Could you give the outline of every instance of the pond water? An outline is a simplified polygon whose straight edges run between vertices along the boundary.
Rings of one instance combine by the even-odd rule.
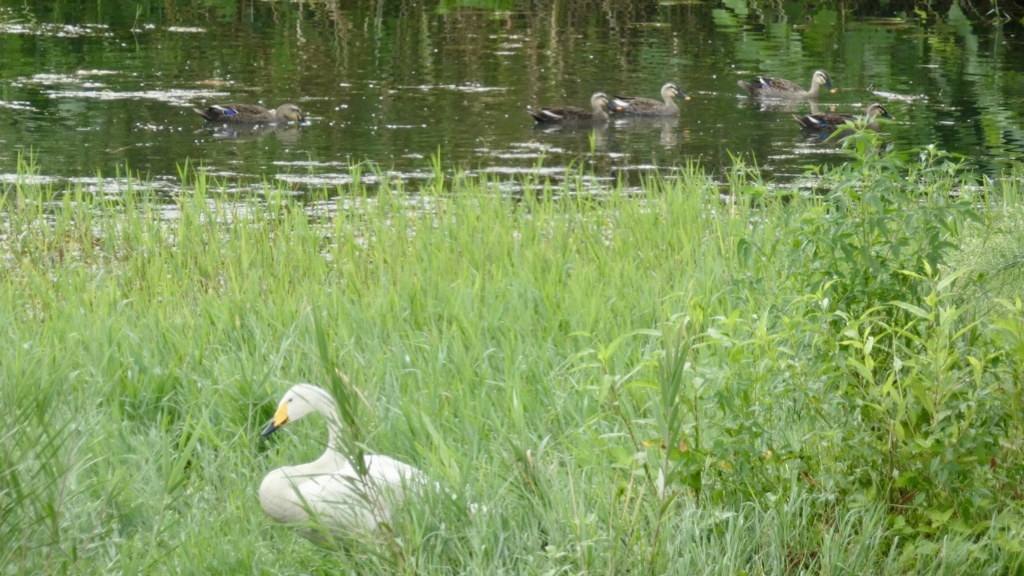
[[[740,154],[776,181],[791,181],[808,165],[840,160],[835,146],[802,136],[790,113],[811,111],[807,104],[765,107],[742,96],[735,82],[761,75],[786,77],[806,87],[815,68],[828,69],[838,93],[822,95],[821,108],[854,113],[879,100],[898,120],[886,127],[887,139],[907,150],[932,144],[969,157],[971,163],[993,176],[1024,157],[1024,43],[1019,25],[984,23],[984,14],[964,13],[954,6],[939,13],[901,13],[894,9],[849,10],[840,3],[782,3],[766,6],[741,0],[702,1],[518,2],[511,0],[200,1],[130,2],[0,0],[0,179],[14,180],[19,160],[33,162],[40,178],[91,182],[129,170],[170,190],[186,160],[234,183],[277,182],[296,190],[347,184],[352,164],[369,160],[394,177],[410,181],[431,178],[437,157],[443,170],[509,176],[538,171],[556,178],[569,167],[583,167],[600,178],[633,180],[657,166],[664,173],[698,159],[709,171],[719,174]],[[525,107],[566,104],[586,107],[593,91],[654,97],[666,81],[676,81],[689,96],[678,119],[640,122],[617,121],[602,129],[536,129]],[[259,130],[209,131],[191,107],[216,103],[298,104],[309,117],[304,126]]]

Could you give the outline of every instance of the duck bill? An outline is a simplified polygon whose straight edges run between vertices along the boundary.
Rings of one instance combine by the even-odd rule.
[[[831,88],[830,87],[829,92],[833,94],[837,92],[837,89],[835,88]]]
[[[261,433],[261,437],[266,437],[270,435],[280,428],[272,421],[270,421]]]
[[[266,437],[273,433],[287,423],[289,419],[288,414],[288,405],[286,401],[279,406],[273,418],[264,429],[261,434],[262,437]]]
[[[685,101],[687,101],[691,100],[691,97],[689,95],[681,94],[678,96]]]

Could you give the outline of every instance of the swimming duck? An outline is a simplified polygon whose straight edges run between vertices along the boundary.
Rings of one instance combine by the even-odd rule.
[[[592,95],[591,100],[592,112],[578,107],[569,106],[542,108],[538,111],[527,110],[537,123],[559,123],[604,122],[609,119],[607,108],[609,101],[608,94],[601,92],[597,92]]]
[[[238,123],[283,123],[292,121],[303,122],[304,116],[299,108],[293,104],[284,104],[272,111],[257,105],[243,104],[232,104],[230,105],[213,105],[207,108],[194,108],[195,112],[209,122]]]
[[[794,119],[800,124],[803,129],[823,133],[831,133],[844,124],[854,122],[863,117],[866,121],[866,128],[875,131],[880,131],[880,125],[873,121],[879,117],[894,119],[880,103],[872,103],[867,108],[864,116],[836,113],[820,113],[801,116],[793,115]]]
[[[609,106],[616,115],[631,116],[673,116],[678,115],[680,111],[674,100],[677,98],[690,101],[690,97],[683,93],[675,83],[669,82],[664,85],[661,90],[662,101],[641,97],[624,97],[616,96],[611,102]]]
[[[750,96],[769,98],[805,99],[817,99],[821,85],[827,87],[832,94],[837,90],[831,84],[829,74],[824,70],[818,70],[813,73],[810,90],[803,90],[800,86],[793,82],[785,79],[769,77],[760,77],[754,82],[738,81],[736,85],[749,92]]]
[[[425,483],[426,478],[418,468],[384,455],[364,454],[365,476],[339,450],[341,427],[335,400],[326,390],[311,384],[297,384],[288,390],[280,402],[272,420],[262,432],[262,436],[268,436],[287,424],[298,420],[312,413],[319,413],[327,421],[328,443],[324,454],[312,462],[275,469],[266,475],[259,488],[259,499],[265,513],[278,522],[301,525],[310,521],[312,516],[319,519],[334,533],[339,535],[356,532],[372,532],[382,523],[389,522],[392,510]],[[317,543],[324,541],[322,535],[314,529],[300,527],[300,534]]]

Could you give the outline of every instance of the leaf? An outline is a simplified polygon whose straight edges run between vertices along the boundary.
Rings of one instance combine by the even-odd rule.
[[[933,509],[925,511],[925,516],[932,521],[934,526],[941,526],[946,524],[953,515],[954,510],[952,508],[941,512]]]
[[[903,309],[923,319],[930,319],[930,313],[922,308],[912,304],[904,302],[896,301],[891,303],[893,305]]]

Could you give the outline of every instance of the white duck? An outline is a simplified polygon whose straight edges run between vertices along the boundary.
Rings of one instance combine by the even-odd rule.
[[[384,455],[366,454],[364,458],[366,474],[362,475],[337,448],[341,431],[336,402],[326,390],[311,384],[296,384],[284,395],[272,420],[261,434],[266,437],[288,423],[298,420],[311,413],[318,412],[326,419],[328,428],[328,445],[323,455],[313,462],[272,470],[262,481],[259,491],[260,503],[265,513],[278,522],[296,524],[310,523],[311,516],[317,518],[334,533],[373,532],[381,522],[389,522],[392,509],[398,506],[408,490],[425,484],[425,475],[414,467]],[[300,530],[303,536],[317,542],[322,540],[322,535],[314,530]]]

